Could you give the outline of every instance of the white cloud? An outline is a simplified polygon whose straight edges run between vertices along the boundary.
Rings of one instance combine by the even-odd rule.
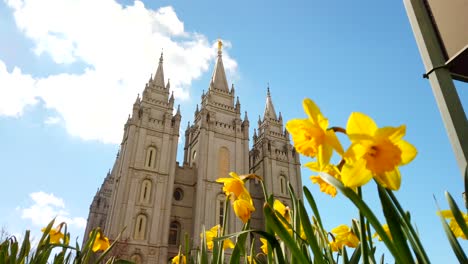
[[[35,88],[35,80],[29,75],[23,74],[20,69],[16,67],[10,72],[8,72],[5,64],[0,59],[0,115],[11,116],[17,117],[21,115],[25,106],[37,104],[36,96],[37,92]]]
[[[66,208],[63,199],[55,196],[54,194],[50,194],[40,191],[38,192],[34,192],[29,195],[32,200],[33,204],[26,208],[18,208],[21,212],[21,219],[28,219],[32,221],[33,225],[40,227],[44,227],[54,218],[56,218],[56,223],[66,222],[69,226],[83,230],[86,225],[86,219],[82,217],[72,217]]]
[[[38,97],[44,101],[46,107],[55,110],[60,114],[69,133],[87,140],[98,140],[110,143],[120,143],[123,126],[137,93],[141,93],[151,73],[155,73],[160,51],[164,49],[164,65],[165,77],[171,79],[171,88],[178,100],[189,99],[191,82],[205,73],[216,57],[215,40],[211,41],[201,34],[185,31],[184,24],[179,18],[172,7],[162,7],[156,10],[147,9],[141,1],[135,1],[133,5],[123,6],[112,0],[101,1],[87,0],[78,1],[70,0],[5,0],[13,11],[17,27],[35,44],[34,51],[37,55],[49,55],[56,64],[80,62],[88,66],[84,72],[79,74],[63,73],[35,79],[16,68],[11,74],[7,72],[4,65],[0,60],[0,77],[7,76],[0,86],[0,99],[14,95],[15,100],[9,105],[0,104],[0,115],[21,115],[24,106],[36,103]],[[228,73],[235,73],[237,63],[224,51],[223,59]],[[16,91],[9,87],[18,87]],[[231,46],[228,41],[226,47]]]
[[[61,119],[59,118],[61,117],[53,117],[51,116],[49,117],[43,122],[47,125],[51,125],[59,123]]]

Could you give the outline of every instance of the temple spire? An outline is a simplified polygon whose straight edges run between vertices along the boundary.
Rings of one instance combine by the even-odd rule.
[[[276,120],[277,118],[276,113],[274,108],[273,103],[271,98],[269,85],[268,84],[267,91],[267,95],[265,108],[264,113],[264,119],[268,119],[269,118],[274,119]]]
[[[227,80],[223,64],[222,57],[222,46],[223,44],[221,40],[218,40],[218,56],[217,61],[215,65],[213,74],[211,80],[211,82],[215,88],[228,92],[229,92],[229,89]]]
[[[158,67],[154,77],[154,84],[159,87],[163,88],[165,87],[164,80],[163,60],[163,54],[161,51],[161,55],[159,61]]]

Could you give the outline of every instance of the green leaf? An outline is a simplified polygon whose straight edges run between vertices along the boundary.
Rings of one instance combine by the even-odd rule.
[[[289,234],[289,233],[277,217],[275,213],[272,209],[269,204],[265,204],[264,209],[265,220],[267,221],[274,232],[278,235],[288,248],[291,252],[298,260],[301,263],[308,263],[309,261],[304,254],[300,249],[293,238]]]
[[[322,222],[318,208],[312,195],[309,190],[305,185],[303,188],[304,194],[315,216],[321,229],[324,229],[322,223]]]
[[[375,215],[366,203],[350,188],[346,187],[337,179],[325,173],[321,173],[320,175],[324,180],[338,189],[347,197],[348,197],[363,215],[365,216],[377,233],[382,234],[381,237],[382,241],[384,242],[391,254],[395,257],[395,261],[399,263],[404,263],[400,256],[400,255],[390,239],[386,234],[381,224]]]
[[[353,254],[350,259],[348,263],[351,264],[358,264],[361,256],[361,248],[360,250],[361,245],[359,244],[354,251]]]
[[[406,234],[412,246],[414,253],[415,253],[419,263],[430,263],[429,258],[423,247],[418,234],[412,226],[411,221],[410,213],[404,211],[398,200],[394,194],[391,190],[385,189],[386,193],[396,208],[403,222],[405,229]]]
[[[244,246],[247,238],[248,232],[246,232],[241,234],[240,234],[237,239],[237,241],[231,255],[230,263],[236,264],[234,263],[240,263],[240,259],[241,255],[245,255],[246,257]],[[244,225],[243,230],[243,231],[248,230],[250,225],[250,221],[249,221]]]
[[[323,257],[323,255],[316,237],[312,228],[312,226],[305,208],[302,202],[299,202],[299,212],[300,218],[304,231],[308,245],[310,246],[314,255],[314,259],[316,263],[326,263],[326,262]]]
[[[410,250],[408,246],[406,237],[402,229],[402,220],[400,216],[397,212],[397,210],[385,191],[384,188],[378,185],[378,191],[384,215],[386,219],[394,244],[399,252],[406,263],[414,263],[414,261]],[[382,237],[382,234],[379,233],[379,236]]]
[[[343,249],[341,253],[342,253],[342,263],[345,264],[349,264],[349,260],[348,257],[346,247],[343,247]]]
[[[456,221],[458,225],[461,229],[465,236],[466,237],[468,238],[468,228],[465,220],[460,210],[450,193],[446,192],[445,191],[445,195],[448,202],[449,206]]]
[[[468,263],[468,259],[455,236],[447,223],[442,215],[443,214],[439,214],[439,217],[442,223],[443,227],[448,239],[451,246],[455,254],[459,261],[459,263]],[[438,205],[436,200],[436,206],[438,207],[438,211],[440,211],[440,207]]]
[[[199,263],[208,263],[208,257],[206,241],[206,237],[205,233],[206,231],[204,225],[202,228],[202,236],[201,247],[201,251],[199,257]]]

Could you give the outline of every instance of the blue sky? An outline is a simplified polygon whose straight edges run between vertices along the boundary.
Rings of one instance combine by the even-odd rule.
[[[233,1],[229,2],[187,1],[80,1],[79,6],[72,1],[36,1],[6,0],[0,2],[0,161],[3,195],[0,204],[0,224],[12,233],[21,233],[26,229],[40,229],[48,217],[60,215],[70,223],[70,228],[81,240],[84,222],[93,196],[115,159],[125,120],[138,93],[142,92],[144,84],[156,68],[160,51],[164,49],[165,77],[170,79],[177,103],[181,104],[183,130],[192,117],[203,89],[207,89],[216,54],[215,43],[219,37],[225,41],[224,60],[230,81],[234,83],[244,111],[248,111],[252,132],[259,114],[263,113],[267,83],[269,82],[275,109],[282,112],[284,120],[305,116],[300,102],[307,96],[317,103],[333,125],[344,126],[350,113],[354,111],[364,112],[374,118],[379,126],[407,125],[406,139],[418,148],[419,154],[413,162],[402,168],[403,182],[397,194],[406,210],[410,210],[433,263],[456,262],[435,212],[434,195],[445,209],[444,191],[449,190],[461,206],[462,180],[428,80],[421,78],[424,69],[402,1],[289,1]],[[312,173],[303,168],[303,183],[308,186],[316,197],[328,229],[350,221],[358,212],[340,195],[333,199],[321,193],[308,179]],[[458,92],[465,109],[468,103],[468,85],[456,82]],[[364,196],[375,201],[375,186],[369,183]],[[374,202],[372,206],[379,210],[379,204]],[[462,247],[467,248],[466,241],[461,241]],[[179,160],[183,151],[179,146]]]

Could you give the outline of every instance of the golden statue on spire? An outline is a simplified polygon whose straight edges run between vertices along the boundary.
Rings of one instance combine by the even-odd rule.
[[[221,52],[222,50],[222,48],[223,44],[221,39],[218,39],[217,43],[218,45],[218,52]]]

